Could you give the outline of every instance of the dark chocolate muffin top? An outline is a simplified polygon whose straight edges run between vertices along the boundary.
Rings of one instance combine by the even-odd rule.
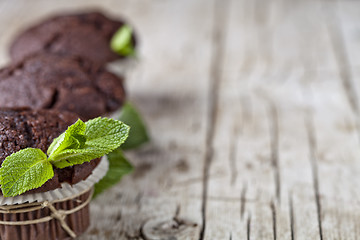
[[[36,25],[27,29],[15,38],[10,48],[10,55],[13,60],[20,60],[26,56],[30,55],[36,52],[43,51],[71,55],[75,55],[87,58],[97,64],[102,65],[106,63],[123,57],[113,52],[110,48],[110,41],[115,32],[125,24],[122,20],[114,20],[110,19],[98,12],[86,13],[56,16],[43,21]],[[133,45],[135,45],[135,39],[133,36]]]
[[[54,54],[44,53],[40,53],[30,56],[19,62],[15,63],[0,70],[0,107],[29,107],[35,109],[55,109],[68,111],[77,113],[84,120],[96,117],[116,110],[122,105],[125,100],[125,94],[121,78],[92,63],[92,62],[79,57],[71,56],[62,56]]]
[[[77,114],[66,112],[61,112],[53,110],[32,110],[24,108],[8,109],[4,108],[0,108],[0,165],[4,161],[7,156],[22,149],[30,147],[35,148],[39,148],[46,153],[47,149],[53,140],[66,130],[68,126],[74,123],[78,118]],[[29,193],[43,192],[55,189],[60,187],[62,182],[67,182],[71,184],[74,184],[88,177],[99,162],[99,158],[83,164],[61,169],[54,169],[55,174],[53,178],[49,180],[41,187],[27,192]]]

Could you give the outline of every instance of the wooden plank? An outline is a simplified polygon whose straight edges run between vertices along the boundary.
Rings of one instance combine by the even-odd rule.
[[[329,230],[325,239],[358,239],[358,233],[360,212],[357,203],[359,200],[359,176],[355,173],[359,171],[359,125],[360,121],[358,93],[360,89],[357,72],[358,57],[355,51],[355,44],[360,41],[355,37],[354,33],[359,27],[356,21],[357,15],[353,10],[356,7],[360,7],[359,3],[353,2],[336,2],[325,7],[324,11],[327,21],[327,26],[337,64],[337,68],[339,73],[339,85],[341,84],[348,101],[348,106],[340,106],[336,100],[339,93],[335,90],[340,87],[335,85],[330,93],[326,96],[321,96],[322,102],[331,102],[331,104],[326,104],[328,108],[322,108],[322,112],[318,112],[325,116],[330,114],[336,112],[337,118],[335,118],[327,124],[320,123],[317,132],[318,137],[319,161],[327,162],[323,168],[319,168],[319,173],[325,176],[332,176],[331,186],[328,181],[322,181],[325,196],[322,201],[324,208],[324,224],[328,225]],[[315,116],[315,123],[319,121],[319,116]],[[319,86],[318,90],[323,88],[323,86]]]
[[[316,18],[323,14],[323,3],[306,1],[296,2],[273,1],[266,4],[262,1],[243,2],[232,1],[230,14],[224,64],[219,93],[219,118],[214,143],[215,150],[209,173],[221,172],[222,178],[209,180],[209,198],[207,239],[226,239],[230,234],[232,239],[332,239],[334,228],[340,238],[351,239],[357,235],[351,232],[355,229],[358,215],[354,213],[341,227],[336,225],[350,213],[346,208],[355,208],[354,203],[341,201],[337,203],[329,192],[332,186],[341,186],[332,176],[338,176],[338,171],[342,173],[342,195],[352,196],[356,185],[348,181],[351,175],[348,170],[358,166],[354,158],[355,154],[348,158],[348,165],[337,163],[335,167],[318,156],[320,145],[322,151],[336,157],[336,144],[327,139],[342,135],[347,152],[356,146],[353,129],[345,133],[337,132],[333,122],[345,122],[353,126],[353,111],[349,105],[347,93],[343,83],[337,74],[338,60],[334,58],[332,41],[328,37],[328,27],[325,22],[326,18]],[[230,202],[212,202],[214,196],[233,200]],[[339,112],[341,116],[330,113]]]
[[[146,239],[157,239],[173,237],[180,239],[197,239],[201,228],[201,186],[202,169],[205,149],[206,113],[207,109],[206,92],[208,87],[209,63],[209,58],[212,42],[210,36],[212,29],[211,22],[207,20],[212,17],[212,4],[205,4],[205,1],[194,1],[146,2],[130,4],[127,15],[133,16],[132,22],[141,34],[140,59],[138,64],[128,80],[129,95],[144,115],[151,129],[152,141],[151,145],[140,151],[134,151],[129,156],[133,161],[138,169],[132,177],[126,179],[115,189],[110,193],[120,192],[127,196],[141,195],[141,210],[129,209],[127,204],[120,208],[123,213],[121,220],[111,226],[105,225],[95,227],[103,232],[119,228],[126,233],[122,235],[111,235]],[[99,208],[96,214],[105,218],[109,215],[101,213],[101,207],[108,204],[115,205],[109,197],[105,195],[96,202]],[[145,173],[138,173],[141,168]]]

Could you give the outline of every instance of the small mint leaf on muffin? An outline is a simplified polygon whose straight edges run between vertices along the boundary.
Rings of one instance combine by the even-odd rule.
[[[86,138],[80,136],[84,136],[86,124],[83,121],[79,119],[77,122],[70,126],[69,126],[67,130],[58,137],[53,140],[47,151],[48,156],[53,155],[65,149],[72,148],[77,148],[81,146],[86,140]]]
[[[15,196],[32,189],[37,188],[43,185],[47,180],[51,179],[54,175],[53,167],[47,158],[46,154],[39,149],[33,148],[26,148],[10,155],[4,160],[0,169],[0,180],[2,192],[5,197],[11,197]]]
[[[150,139],[144,122],[136,108],[130,103],[126,102],[124,106],[122,108],[119,116],[118,119],[131,127],[129,134],[129,136],[124,143],[124,144],[121,145],[121,149],[126,150],[132,149],[136,148],[149,141]]]
[[[122,56],[131,56],[135,55],[135,50],[132,41],[132,32],[133,32],[132,28],[128,25],[124,25],[118,29],[115,33],[111,39],[110,44],[111,49],[116,53]]]
[[[94,196],[94,198],[107,189],[111,187],[120,181],[124,175],[129,174],[133,169],[132,165],[128,162],[122,151],[119,148],[106,155],[109,162],[109,169],[107,173],[99,182],[95,184],[94,193],[93,198]]]
[[[52,155],[49,156],[49,159],[54,166],[58,168],[62,168],[90,161],[93,159],[98,158],[112,151],[120,146],[126,139],[128,135],[130,127],[125,124],[119,121],[109,118],[103,118],[99,117],[88,121],[85,124],[85,131],[83,135],[86,139],[85,143],[81,146],[72,148],[71,147],[67,147],[58,151],[55,150]],[[65,139],[67,134],[68,129],[65,133]],[[74,136],[70,134],[69,137]],[[63,145],[61,143],[60,147]]]
[[[119,147],[126,139],[128,135],[130,127],[120,121],[108,118],[103,118],[99,117],[85,122],[79,120],[68,128],[65,132],[55,139],[48,149],[47,155],[39,149],[33,148],[26,148],[10,155],[4,160],[0,169],[0,181],[2,192],[5,197],[10,197],[18,195],[32,189],[40,187],[48,180],[54,176],[53,167],[61,168],[84,163],[100,157],[111,152]]]

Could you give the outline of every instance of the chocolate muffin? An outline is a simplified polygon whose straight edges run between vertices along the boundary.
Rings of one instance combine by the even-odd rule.
[[[74,56],[63,56],[55,54],[45,53],[37,53],[39,54],[29,56],[0,70],[0,107],[29,107],[35,109],[54,109],[73,112],[77,113],[84,121],[116,110],[121,107],[125,100],[125,92],[123,86],[123,79],[109,72],[88,60]]]
[[[49,18],[34,26],[27,29],[15,38],[10,48],[10,55],[13,60],[19,60],[36,52],[43,51],[68,55],[75,55],[87,58],[97,64],[102,65],[106,63],[123,57],[113,52],[110,48],[110,41],[115,32],[124,25],[124,21],[110,19],[98,12],[91,12],[78,14],[62,15]],[[132,42],[135,47],[135,39],[133,35]]]
[[[78,119],[77,115],[72,113],[53,110],[32,110],[24,108],[6,109],[8,108],[0,108],[0,165],[4,161],[6,157],[17,151],[30,147],[35,148],[39,148],[44,152],[46,152],[54,138],[58,137],[63,132]],[[100,159],[96,159],[80,165],[76,165],[60,169],[54,169],[54,177],[39,188],[28,191],[28,193],[44,192],[61,187],[61,183],[66,182],[71,184],[75,184],[87,178],[100,161]]]

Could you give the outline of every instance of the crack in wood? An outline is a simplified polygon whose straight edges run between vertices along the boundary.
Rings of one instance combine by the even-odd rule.
[[[272,202],[271,200],[270,207],[272,214],[272,219],[273,235],[273,240],[276,240],[277,238],[277,223],[276,208],[273,200]]]
[[[275,191],[275,195],[278,202],[280,203],[281,199],[281,184],[280,179],[279,158],[279,153],[278,155],[279,147],[279,128],[278,111],[276,106],[274,103],[270,103],[269,116],[270,114],[270,140],[271,156],[271,160],[272,166],[274,173]]]
[[[289,203],[290,225],[291,236],[291,240],[295,240],[295,217],[294,212],[293,201],[291,193],[289,195]]]
[[[116,222],[120,222],[118,221],[122,220],[122,211],[120,210],[118,214],[117,214],[115,218]]]
[[[174,218],[178,218],[180,214],[181,209],[181,205],[179,204],[177,204],[174,216]]]
[[[245,211],[246,199],[247,185],[245,182],[241,192],[240,201],[240,213],[241,219],[243,219]]]
[[[251,234],[251,213],[249,213],[247,221],[247,240],[250,240]]]
[[[226,1],[215,1],[214,4],[213,27],[213,48],[210,66],[210,86],[208,96],[208,112],[206,134],[206,141],[203,172],[202,193],[201,213],[202,219],[202,225],[200,231],[199,239],[203,240],[205,236],[206,224],[207,199],[208,191],[209,173],[213,157],[213,144],[216,125],[218,112],[219,90],[224,51],[224,40],[226,33],[226,19],[228,11],[227,5],[229,4],[228,0]]]
[[[310,155],[311,168],[313,183],[314,192],[316,204],[317,216],[320,240],[323,240],[322,219],[322,209],[320,197],[319,182],[318,172],[317,153],[317,143],[315,133],[315,129],[313,125],[313,120],[311,115],[307,114],[305,121],[306,129],[308,138],[308,142]]]

